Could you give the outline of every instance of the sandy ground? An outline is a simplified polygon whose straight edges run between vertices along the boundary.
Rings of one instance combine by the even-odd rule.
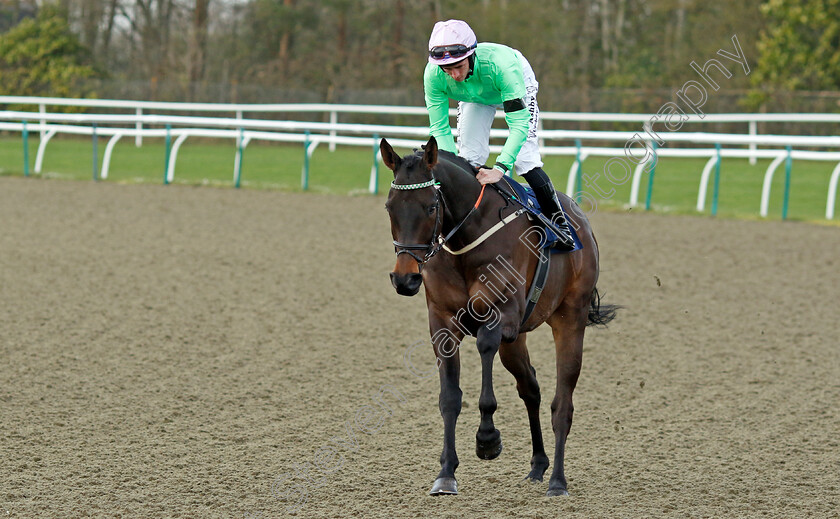
[[[425,495],[438,471],[442,432],[436,380],[414,377],[402,363],[405,349],[428,337],[424,299],[398,297],[388,283],[393,256],[383,198],[326,196],[178,186],[125,185],[0,177],[0,517],[375,517],[840,517],[840,326],[837,313],[840,288],[840,229],[799,223],[720,221],[707,218],[605,213],[592,217],[602,254],[601,290],[606,301],[626,306],[610,329],[588,331],[566,463],[572,497],[545,499],[546,485],[518,485],[527,472],[531,449],[524,406],[498,360],[496,370],[497,424],[506,448],[498,459],[484,462],[473,455],[481,368],[473,342],[464,343],[462,381],[465,403],[457,431],[460,496],[436,499]],[[543,425],[550,438],[548,402],[553,385],[553,347],[547,327],[529,335],[531,353],[543,390]],[[425,346],[415,363],[432,362]]]

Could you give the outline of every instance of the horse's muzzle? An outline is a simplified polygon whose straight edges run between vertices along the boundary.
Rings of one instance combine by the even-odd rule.
[[[422,280],[422,275],[418,273],[400,274],[395,272],[390,273],[391,282],[398,294],[405,296],[413,296],[418,293]]]

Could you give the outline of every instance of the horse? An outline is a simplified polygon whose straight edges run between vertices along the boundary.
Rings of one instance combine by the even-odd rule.
[[[552,327],[555,345],[557,383],[550,411],[555,440],[554,463],[546,495],[551,496],[568,495],[564,466],[564,451],[573,416],[572,396],[581,368],[584,332],[587,325],[605,325],[614,318],[617,306],[601,304],[596,285],[599,273],[598,246],[587,218],[571,198],[559,195],[582,247],[571,253],[552,255],[546,282],[536,305],[528,309],[526,291],[534,277],[541,255],[535,252],[534,239],[524,238],[538,228],[499,190],[487,190],[475,179],[475,170],[457,155],[438,149],[434,136],[420,150],[401,158],[384,138],[380,143],[381,159],[394,174],[386,205],[397,259],[390,281],[398,294],[413,297],[424,283],[431,337],[440,379],[439,407],[444,427],[441,468],[429,495],[452,495],[458,493],[455,471],[459,464],[455,446],[455,427],[462,405],[459,346],[465,335],[475,336],[482,367],[482,381],[479,401],[480,423],[476,436],[476,455],[482,459],[495,459],[502,451],[501,435],[492,422],[497,405],[493,390],[492,367],[497,352],[505,368],[514,376],[518,393],[527,410],[533,450],[529,472],[523,481],[541,482],[550,463],[544,447],[539,415],[540,390],[526,345],[526,334],[546,322]]]

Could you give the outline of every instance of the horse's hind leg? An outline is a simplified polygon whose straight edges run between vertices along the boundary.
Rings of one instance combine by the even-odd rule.
[[[581,369],[583,340],[588,306],[584,308],[561,306],[548,322],[552,328],[555,341],[557,378],[556,393],[551,405],[552,417],[552,427],[555,434],[555,449],[554,466],[549,483],[548,496],[568,495],[566,478],[564,472],[564,457],[566,440],[572,424],[573,410],[572,394],[576,385]]]
[[[528,351],[526,345],[526,334],[521,333],[514,342],[502,344],[499,352],[501,360],[506,369],[515,377],[520,398],[524,401],[528,414],[533,450],[531,462],[531,470],[524,480],[534,482],[543,481],[543,476],[549,465],[549,460],[545,452],[539,415],[541,396],[534,369],[530,362]]]
[[[501,341],[501,330],[499,326],[491,328],[484,326],[479,329],[477,336],[477,347],[481,358],[482,370],[482,382],[479,403],[479,407],[481,418],[480,425],[476,435],[476,455],[482,459],[493,459],[499,456],[502,450],[500,432],[494,427],[493,416],[497,406],[497,402],[494,394],[492,378],[492,369],[495,356],[499,349]]]

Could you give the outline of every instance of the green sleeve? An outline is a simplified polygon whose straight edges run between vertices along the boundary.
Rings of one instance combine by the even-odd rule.
[[[509,128],[509,135],[496,162],[506,165],[510,171],[513,171],[513,165],[518,154],[527,138],[528,126],[530,118],[530,112],[526,109],[522,109],[514,112],[509,112],[505,114],[505,119]]]
[[[449,99],[445,92],[443,80],[434,69],[435,65],[427,64],[424,75],[424,86],[426,107],[429,115],[431,135],[435,137],[439,148],[456,154],[457,151],[449,122]]]
[[[515,160],[527,137],[530,114],[526,107],[519,110],[505,113],[505,119],[509,129],[509,135],[496,162],[503,164],[512,171]],[[521,65],[518,58],[499,64],[496,75],[496,84],[502,95],[503,102],[518,99],[523,99],[526,92]]]

